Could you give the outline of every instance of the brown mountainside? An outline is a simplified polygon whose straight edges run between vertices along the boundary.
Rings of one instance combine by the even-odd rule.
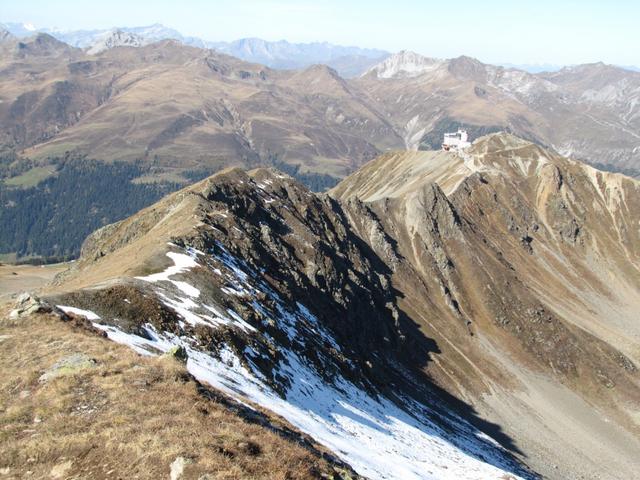
[[[402,145],[400,140],[381,114],[361,100],[334,71],[319,65],[300,72],[276,71],[213,52],[185,46],[173,41],[165,41],[140,48],[113,48],[93,57],[42,34],[28,41],[5,44],[0,66],[3,77],[0,88],[3,143],[24,151],[27,156],[39,158],[75,150],[103,160],[147,158],[169,167],[190,167],[201,165],[211,168],[233,165],[249,166],[277,159],[305,165],[309,169],[341,176],[376,155],[379,150]],[[39,44],[52,43],[46,48]]]
[[[301,169],[343,177],[377,155],[388,150],[437,148],[444,132],[464,124],[474,137],[503,129],[577,159],[637,174],[640,130],[640,74],[601,64],[575,66],[553,73],[536,74],[484,64],[468,56],[449,60],[430,59],[405,51],[388,58],[360,78],[345,80],[329,67],[316,65],[300,71],[274,70],[211,51],[186,46],[174,41],[164,41],[142,47],[116,47],[94,55],[68,46],[45,34],[20,41],[8,35],[0,45],[0,143],[36,159],[76,152],[102,160],[145,159],[166,170],[203,167],[212,170],[227,166],[271,165],[280,161],[301,165]]]

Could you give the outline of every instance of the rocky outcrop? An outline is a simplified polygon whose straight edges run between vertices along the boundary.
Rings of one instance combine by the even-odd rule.
[[[131,32],[126,32],[117,29],[105,33],[100,37],[96,38],[92,45],[87,49],[87,53],[91,55],[95,55],[109,49],[117,47],[139,47],[147,43],[143,37]]]
[[[410,51],[401,51],[388,57],[378,64],[372,67],[362,74],[362,76],[373,75],[377,78],[387,79],[392,78],[410,78],[419,76],[427,72],[433,71],[444,64],[444,60],[429,58]]]
[[[13,319],[16,319],[36,314],[51,313],[63,319],[68,319],[68,316],[61,310],[47,301],[29,293],[23,293],[18,296],[13,308],[10,312],[9,317]]]

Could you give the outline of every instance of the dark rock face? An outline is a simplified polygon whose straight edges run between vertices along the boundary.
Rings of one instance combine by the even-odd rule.
[[[312,195],[303,185],[290,180],[282,180],[269,171],[259,171],[253,178],[234,172],[233,177],[213,184],[201,193],[208,202],[202,212],[202,220],[209,228],[201,228],[196,236],[180,240],[184,244],[206,252],[219,249],[218,245],[224,245],[233,256],[240,258],[253,270],[260,271],[271,288],[287,301],[306,305],[323,325],[331,329],[341,344],[349,347],[354,357],[363,363],[368,361],[376,371],[375,365],[390,353],[400,351],[407,336],[398,320],[394,290],[390,286],[389,269],[376,253],[354,233],[341,205],[331,198]],[[218,212],[226,212],[226,217],[220,216]]]
[[[75,79],[57,81],[39,90],[32,90],[17,97],[10,107],[6,121],[6,126],[10,144],[16,146],[25,147],[50,138],[65,128],[76,123],[87,111],[98,106],[106,91],[104,86],[84,83]]]
[[[39,33],[34,37],[23,42],[18,42],[16,46],[14,54],[16,58],[23,59],[29,57],[42,57],[57,56],[63,53],[69,53],[75,49],[47,34]]]

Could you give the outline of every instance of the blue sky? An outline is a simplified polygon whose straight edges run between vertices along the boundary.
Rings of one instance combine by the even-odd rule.
[[[640,65],[640,0],[583,1],[543,0],[534,1],[466,0],[436,2],[412,0],[378,1],[238,0],[234,1],[202,0],[165,1],[159,0],[111,0],[96,2],[73,0],[0,0],[0,22],[31,22],[37,27],[58,27],[64,29],[88,29],[161,23],[174,28],[187,35],[199,36],[209,40],[230,40],[250,36],[274,40],[285,39],[296,42],[325,41],[341,44],[380,48],[392,51],[408,49],[433,57],[452,57],[464,54],[489,62],[571,64],[598,61],[622,65]]]

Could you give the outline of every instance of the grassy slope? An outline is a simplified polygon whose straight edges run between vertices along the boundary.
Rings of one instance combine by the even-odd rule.
[[[26,188],[37,186],[42,181],[55,173],[55,168],[51,167],[35,167],[22,174],[5,180],[4,181],[5,185]]]
[[[206,390],[188,375],[184,366],[173,358],[146,358],[101,337],[84,326],[41,315],[15,321],[7,320],[5,311],[4,319],[0,321],[0,412],[0,471],[4,478],[134,478],[168,478],[172,462],[180,456],[188,460],[181,478],[188,479],[268,479],[352,478],[345,472],[335,468],[312,446],[306,448],[291,439],[299,437],[278,419],[269,418],[270,428],[242,416],[228,400],[211,390]],[[56,362],[74,353],[82,353],[96,360],[95,366],[44,382],[39,381],[40,376]],[[260,413],[253,417],[267,418]]]

